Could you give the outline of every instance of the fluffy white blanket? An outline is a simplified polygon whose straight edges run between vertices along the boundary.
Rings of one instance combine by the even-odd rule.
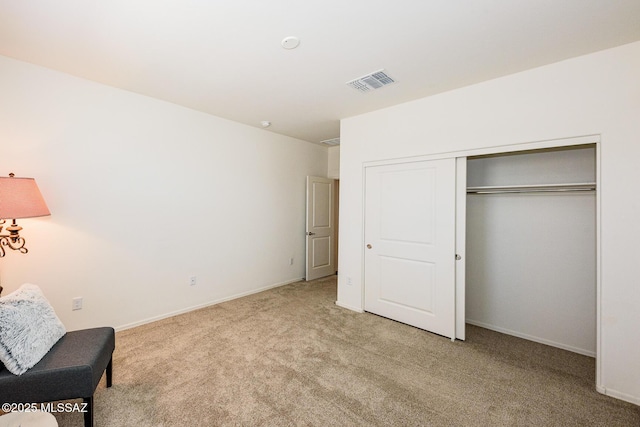
[[[0,298],[0,360],[11,373],[21,375],[40,361],[51,348],[66,332],[65,328],[38,286],[31,284],[25,284],[12,293]]]

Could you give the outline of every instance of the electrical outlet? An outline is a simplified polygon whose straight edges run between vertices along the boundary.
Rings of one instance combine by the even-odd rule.
[[[190,287],[191,286],[192,286],[196,285],[197,281],[197,277],[195,276],[191,276],[189,280]]]
[[[347,277],[347,285],[351,286],[352,284],[352,279],[351,277]]]
[[[72,298],[72,309],[73,311],[80,310],[82,309],[83,303],[83,298],[81,297],[74,297],[76,298]]]

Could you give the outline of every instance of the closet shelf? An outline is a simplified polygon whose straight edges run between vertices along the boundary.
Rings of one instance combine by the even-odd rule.
[[[590,182],[588,183],[575,183],[553,184],[523,185],[491,186],[485,186],[467,187],[467,194],[491,194],[514,193],[531,193],[554,192],[596,191],[596,182]]]

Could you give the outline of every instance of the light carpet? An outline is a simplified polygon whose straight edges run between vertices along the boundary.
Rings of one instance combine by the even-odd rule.
[[[104,377],[95,394],[95,426],[127,426],[497,426],[640,426],[640,407],[595,392],[595,359],[468,325],[466,342],[455,341],[371,314],[360,314],[336,306],[336,276],[314,281],[295,283],[117,333],[113,385],[109,390],[104,387]],[[82,413],[56,414],[60,426],[82,426]]]

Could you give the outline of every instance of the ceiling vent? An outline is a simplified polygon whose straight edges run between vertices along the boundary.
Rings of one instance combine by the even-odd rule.
[[[362,92],[367,92],[371,90],[379,89],[396,81],[388,75],[384,69],[377,71],[361,77],[346,83],[347,85],[352,87]]]
[[[321,143],[327,145],[331,146],[335,146],[340,144],[340,138],[338,137],[336,138],[334,138],[321,141]]]

